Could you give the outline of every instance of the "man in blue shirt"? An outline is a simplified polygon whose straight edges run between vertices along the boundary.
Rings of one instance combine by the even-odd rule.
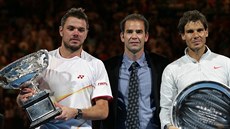
[[[104,129],[126,129],[131,127],[127,127],[126,118],[127,115],[129,84],[130,73],[129,68],[133,62],[138,62],[138,70],[139,94],[138,100],[139,104],[139,114],[138,112],[139,120],[138,125],[139,129],[156,129],[160,128],[159,113],[159,94],[161,79],[161,75],[165,67],[168,63],[168,60],[163,57],[153,53],[148,53],[145,49],[145,44],[148,40],[149,36],[148,29],[149,31],[149,23],[143,15],[137,14],[130,14],[123,19],[120,24],[121,33],[120,34],[120,38],[124,45],[124,51],[123,55],[113,57],[105,61],[104,63],[109,76],[110,84],[111,82],[112,93],[114,98],[110,104],[109,113],[109,117],[102,122]]]

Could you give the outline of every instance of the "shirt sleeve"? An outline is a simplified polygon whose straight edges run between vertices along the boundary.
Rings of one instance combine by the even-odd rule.
[[[230,59],[228,57],[227,62],[227,67],[226,65],[227,72],[228,74],[227,73],[228,78],[227,82],[227,86],[230,86]]]
[[[178,91],[174,82],[172,73],[169,68],[170,67],[166,67],[162,75],[162,79],[160,93],[160,103],[161,109],[160,113],[161,127],[163,129],[166,124],[172,124],[171,119],[171,114],[172,104],[175,97]]]
[[[99,98],[103,98],[108,100],[112,99],[112,96],[110,84],[107,72],[103,63],[101,60],[96,60],[96,59],[91,63],[93,63],[92,65],[94,66],[95,78],[94,77],[95,82],[94,84],[95,88],[93,92],[92,99]]]

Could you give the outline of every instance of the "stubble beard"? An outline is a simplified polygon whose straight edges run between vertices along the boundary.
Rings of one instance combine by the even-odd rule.
[[[82,45],[74,46],[68,45],[65,41],[64,43],[64,47],[72,52],[78,51],[80,49]]]
[[[203,47],[198,46],[200,47],[196,47],[192,49],[191,49],[195,54],[199,55],[199,54]]]
[[[199,54],[199,50],[201,49],[197,48],[191,50],[197,55]]]

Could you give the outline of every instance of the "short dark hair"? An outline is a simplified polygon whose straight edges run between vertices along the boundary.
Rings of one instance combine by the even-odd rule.
[[[83,8],[72,8],[68,10],[61,19],[61,26],[63,27],[65,23],[67,18],[70,17],[76,17],[76,18],[85,20],[87,25],[87,30],[89,28],[89,24],[87,15],[85,13]]]
[[[121,32],[125,32],[124,31],[125,22],[129,20],[139,20],[144,21],[145,31],[146,32],[150,31],[149,30],[149,23],[147,19],[142,15],[141,14],[133,13],[135,14],[131,14],[125,17],[120,23],[120,28]]]
[[[201,21],[201,22],[203,25],[205,29],[205,31],[208,27],[208,23],[206,18],[202,13],[197,10],[194,10],[190,11],[184,12],[183,16],[180,18],[179,23],[177,27],[180,34],[184,33],[184,27],[187,23],[193,21],[191,22]]]

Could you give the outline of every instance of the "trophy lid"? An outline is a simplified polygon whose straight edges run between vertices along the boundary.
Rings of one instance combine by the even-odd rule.
[[[38,75],[44,70],[48,67],[48,60],[49,56],[48,55],[48,51],[44,49],[42,49],[38,51],[25,56],[11,63],[0,70],[0,86],[1,86],[6,89],[20,89],[21,84],[22,84],[25,82],[33,80]]]

